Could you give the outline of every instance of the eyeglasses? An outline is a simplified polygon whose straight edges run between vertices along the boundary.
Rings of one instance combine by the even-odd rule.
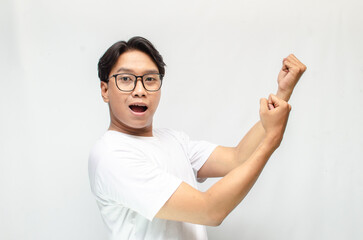
[[[143,87],[148,91],[151,92],[155,92],[159,90],[161,88],[163,75],[158,73],[145,74],[141,76],[137,76],[132,74],[126,73],[122,73],[120,74],[116,74],[111,76],[110,78],[114,77],[117,88],[121,91],[128,92],[132,92],[135,88],[137,83],[137,79],[141,77]]]

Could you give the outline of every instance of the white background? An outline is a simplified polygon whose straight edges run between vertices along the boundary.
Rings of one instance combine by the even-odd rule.
[[[227,218],[220,227],[208,228],[209,239],[277,239],[281,240],[302,239],[362,239],[363,235],[363,149],[363,113],[363,31],[362,1],[269,0],[255,1],[208,0],[196,1],[135,1],[51,0],[0,0],[0,59],[1,75],[0,102],[0,240],[105,239],[105,230],[88,182],[87,164],[89,149],[108,127],[109,121],[107,105],[101,99],[97,74],[97,61],[110,45],[119,40],[126,40],[136,35],[144,36],[154,43],[163,56],[167,66],[161,102],[153,123],[157,127],[168,127],[185,131],[194,139],[202,139],[226,146],[235,146],[258,118],[259,99],[277,91],[277,77],[283,58],[292,52],[309,68],[299,82],[290,102],[293,108],[283,143],[270,160],[258,181],[247,197]],[[200,187],[206,189],[216,180],[209,180]]]

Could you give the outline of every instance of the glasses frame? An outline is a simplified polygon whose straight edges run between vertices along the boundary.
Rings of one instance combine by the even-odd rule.
[[[112,78],[113,77],[115,78],[115,82],[116,86],[120,91],[125,92],[133,92],[136,87],[138,79],[141,78],[141,82],[144,89],[149,92],[156,92],[160,90],[162,85],[164,75],[159,73],[149,73],[139,76],[129,73],[118,73],[120,74],[115,74],[111,76],[108,80]],[[120,89],[120,88],[117,83],[117,76],[121,75],[125,75],[125,74],[134,76],[135,77],[134,86],[132,90],[124,90]],[[144,80],[144,76],[148,75],[152,75],[150,74],[159,75],[161,83],[160,82],[160,87],[156,90],[149,90],[145,87]]]

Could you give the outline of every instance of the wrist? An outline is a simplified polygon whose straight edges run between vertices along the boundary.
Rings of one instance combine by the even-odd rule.
[[[275,150],[279,147],[282,140],[283,135],[276,133],[266,133],[265,137],[263,141],[266,145],[271,147],[274,151]]]
[[[292,93],[292,89],[291,91],[289,90],[284,90],[280,88],[278,88],[276,95],[278,98],[283,100],[287,102],[288,102],[289,98],[290,99]]]

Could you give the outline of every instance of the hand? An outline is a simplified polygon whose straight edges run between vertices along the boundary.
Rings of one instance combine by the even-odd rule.
[[[270,137],[273,141],[277,148],[281,142],[286,126],[290,111],[292,106],[285,101],[270,93],[269,100],[262,98],[260,100],[260,119],[266,133],[266,137]],[[269,109],[269,105],[273,105],[274,107]]]
[[[286,58],[284,58],[283,63],[283,65],[278,76],[278,90],[276,96],[286,101],[288,101],[289,100],[294,88],[302,75],[306,70],[307,69],[305,65],[298,60],[293,54],[291,54]]]

